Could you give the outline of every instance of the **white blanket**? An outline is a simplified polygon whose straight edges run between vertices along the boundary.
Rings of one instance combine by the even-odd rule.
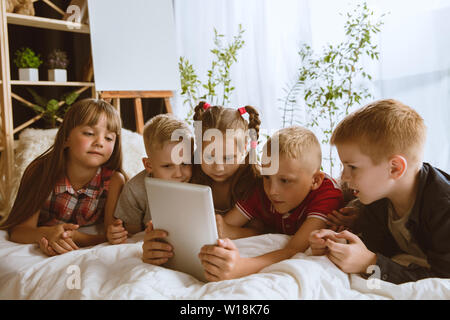
[[[189,275],[161,267],[149,265],[141,261],[143,233],[138,234],[128,240],[127,244],[115,245],[102,244],[53,257],[47,257],[40,252],[36,245],[22,245],[8,241],[6,231],[0,231],[0,299],[265,299],[450,299],[450,280],[433,278],[400,285],[396,285],[382,281],[365,280],[359,276],[345,274],[325,257],[317,257],[300,254],[266,268],[259,273],[238,279],[211,283],[202,283]],[[268,234],[234,241],[243,256],[255,256],[283,247],[288,240],[288,236],[277,234]]]

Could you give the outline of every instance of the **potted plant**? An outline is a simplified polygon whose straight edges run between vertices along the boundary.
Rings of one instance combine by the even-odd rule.
[[[67,82],[67,67],[69,63],[66,52],[58,49],[56,49],[50,53],[47,58],[48,76],[49,81],[63,82]]]
[[[38,81],[39,77],[38,68],[44,62],[40,59],[40,55],[35,53],[33,50],[27,47],[28,48],[21,48],[15,52],[15,57],[14,62],[19,69],[19,80],[26,81]]]
[[[54,128],[57,126],[56,122],[57,120],[61,122],[64,115],[67,110],[78,98],[80,94],[76,91],[74,91],[64,94],[59,100],[55,99],[48,99],[37,94],[37,92],[30,88],[26,88],[33,97],[35,102],[31,107],[37,114],[42,114],[43,118],[46,123],[45,128]]]
[[[382,19],[384,14],[378,19],[374,19],[374,13],[365,2],[357,5],[353,11],[346,14],[347,20],[345,24],[345,31],[346,37],[344,41],[335,45],[330,44],[324,47],[321,52],[315,52],[308,44],[303,44],[299,52],[301,64],[293,84],[285,88],[286,96],[282,99],[283,127],[297,123],[312,128],[317,127],[323,138],[321,142],[327,146],[328,156],[324,156],[324,160],[330,161],[328,174],[332,175],[335,159],[332,148],[329,144],[332,133],[337,123],[364,100],[372,97],[367,86],[373,78],[365,69],[362,63],[363,58],[369,58],[373,60],[378,60],[379,56],[377,45],[373,44],[374,36],[380,32],[380,28],[383,24]],[[298,120],[298,111],[304,111],[304,118],[302,122]]]

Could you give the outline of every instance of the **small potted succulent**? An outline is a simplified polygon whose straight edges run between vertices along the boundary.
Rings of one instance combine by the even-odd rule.
[[[67,67],[69,63],[66,52],[58,49],[56,49],[50,53],[47,58],[48,76],[49,81],[63,82],[67,82]]]
[[[28,48],[21,48],[15,52],[15,57],[14,62],[19,69],[19,80],[26,81],[38,81],[39,77],[38,68],[44,62],[40,59],[40,55],[35,53],[33,50],[27,47]]]

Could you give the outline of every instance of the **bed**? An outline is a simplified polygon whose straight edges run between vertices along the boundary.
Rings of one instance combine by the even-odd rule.
[[[324,256],[318,257],[300,253],[291,258],[268,267],[255,274],[239,279],[208,283],[204,283],[187,274],[161,267],[143,263],[141,259],[143,232],[131,237],[125,244],[115,245],[103,244],[70,252],[59,256],[47,257],[39,251],[37,245],[23,245],[9,242],[5,231],[0,232],[0,299],[212,299],[231,299],[235,300],[246,299],[271,300],[284,299],[450,299],[450,279],[427,279],[415,282],[397,285],[382,281],[366,280],[357,275],[349,275],[341,271]],[[235,240],[242,256],[257,255],[280,248],[288,241],[289,236],[278,234],[269,234],[259,236]]]
[[[308,252],[297,254],[291,258],[272,265],[255,274],[238,279],[211,283],[203,283],[189,275],[162,267],[143,263],[141,259],[144,232],[139,233],[128,239],[126,243],[118,245],[103,244],[70,252],[59,256],[46,257],[35,244],[26,245],[9,242],[7,232],[0,230],[0,299],[212,299],[231,299],[235,300],[246,299],[272,300],[285,299],[450,299],[450,280],[433,278],[399,285],[395,285],[378,279],[364,279],[358,275],[350,275],[341,271],[325,257],[310,256]],[[21,134],[17,155],[17,175],[19,176],[29,162],[38,154],[51,144],[56,131],[29,129]],[[254,256],[281,248],[289,240],[289,236],[278,234],[267,234],[234,241],[243,256]],[[124,169],[131,176],[141,170],[140,160],[145,153],[141,136],[125,130],[123,134],[124,156]],[[87,227],[85,232],[96,232],[95,228]]]

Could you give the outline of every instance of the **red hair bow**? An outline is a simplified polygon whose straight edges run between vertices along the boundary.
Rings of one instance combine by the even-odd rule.
[[[210,108],[210,104],[208,103],[204,103],[203,108],[205,111],[209,108]]]
[[[242,108],[238,108],[239,111],[241,115],[245,114],[247,112],[245,107],[240,107]]]

